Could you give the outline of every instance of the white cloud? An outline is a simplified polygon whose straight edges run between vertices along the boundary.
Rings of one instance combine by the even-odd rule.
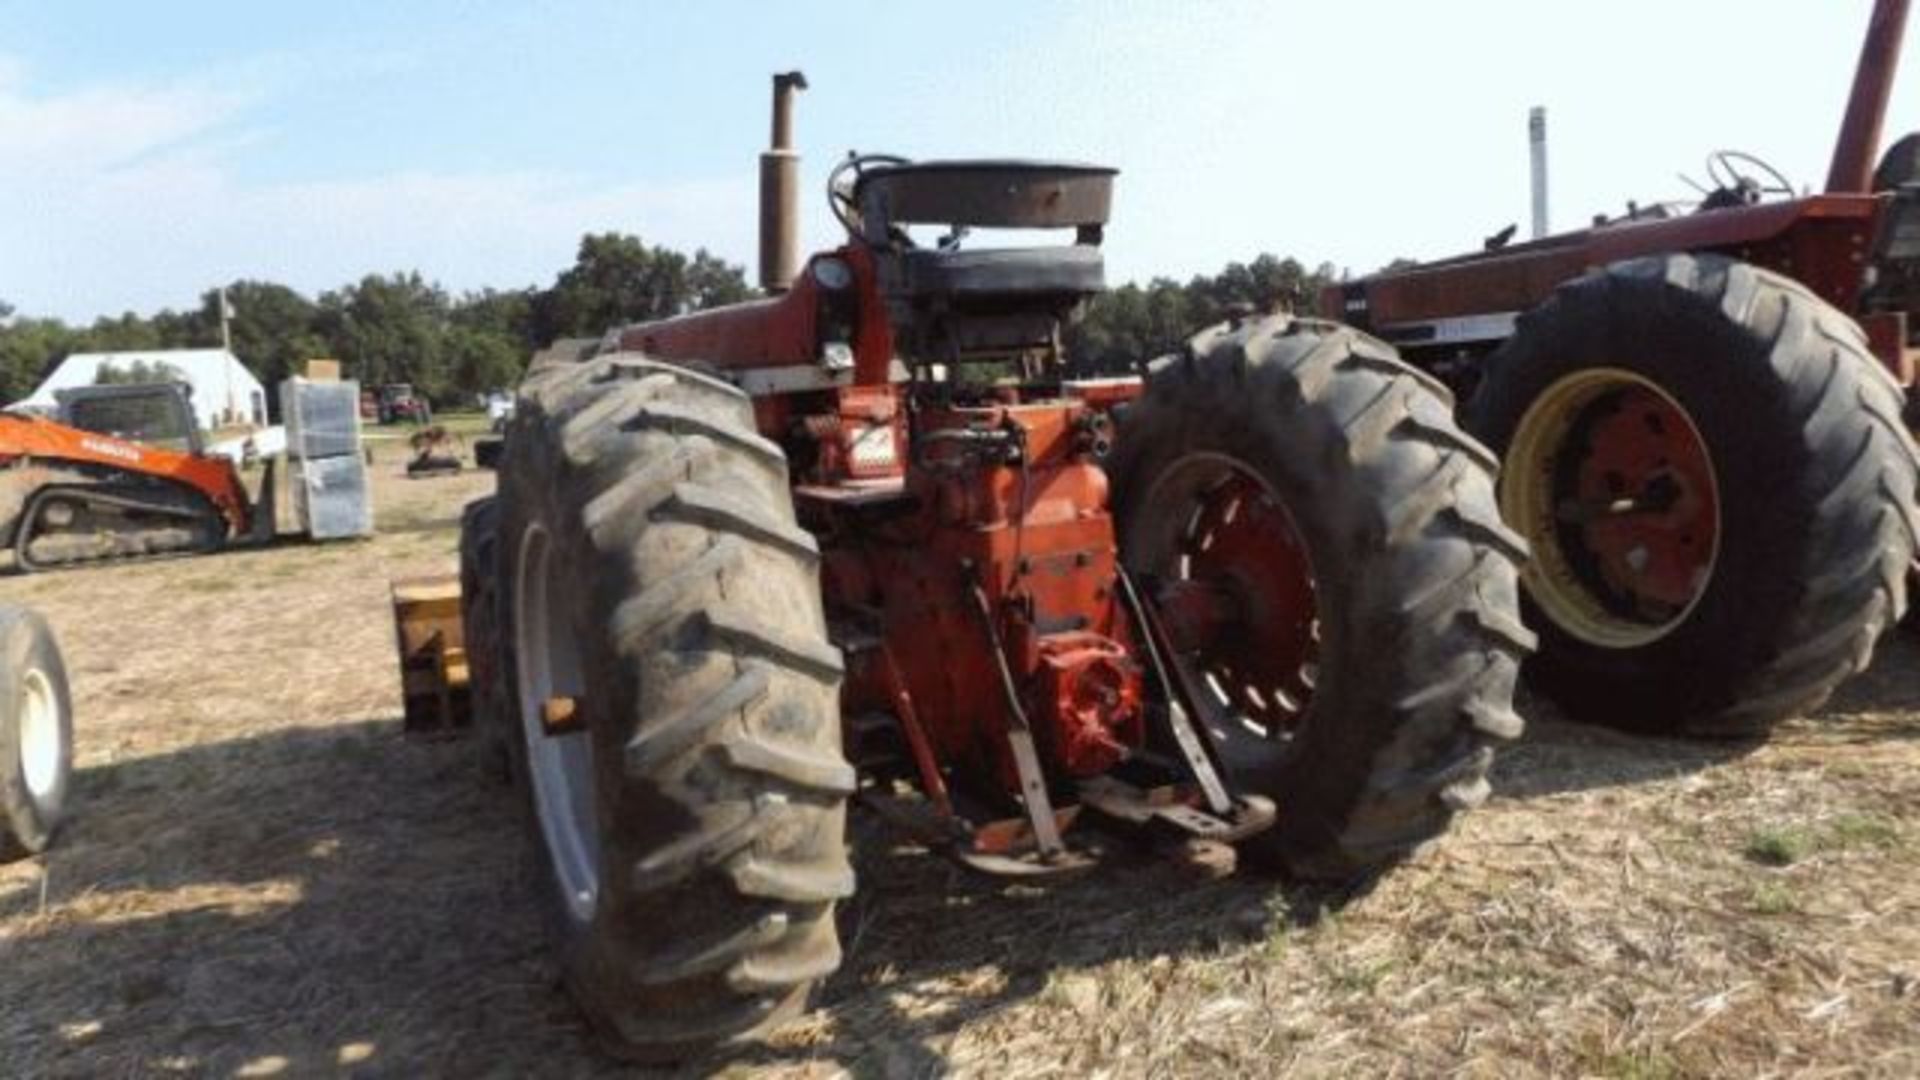
[[[688,251],[701,245],[738,260],[751,250],[755,201],[750,175],[656,185],[609,184],[566,170],[460,174],[422,170],[337,180],[246,182],[238,170],[251,146],[290,134],[254,126],[263,95],[222,91],[201,83],[92,86],[61,95],[32,95],[19,66],[0,59],[0,203],[0,296],[24,312],[87,321],[96,315],[194,305],[203,289],[241,276],[279,281],[313,294],[373,271],[416,270],[454,289],[544,283],[570,262],[581,233],[617,229]]]
[[[12,183],[30,178],[52,190],[59,183],[79,181],[137,160],[142,156],[212,131],[226,123],[247,104],[249,95],[189,82],[164,86],[102,85],[64,95],[32,96],[25,88],[29,69],[19,61],[0,57],[0,155],[13,166],[8,171]]]

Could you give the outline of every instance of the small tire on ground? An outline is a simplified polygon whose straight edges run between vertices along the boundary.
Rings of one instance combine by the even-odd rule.
[[[1535,640],[1519,621],[1517,573],[1526,548],[1499,520],[1494,501],[1493,456],[1456,427],[1446,389],[1401,362],[1389,346],[1339,325],[1316,320],[1275,317],[1203,331],[1180,354],[1155,363],[1144,395],[1124,414],[1109,465],[1122,560],[1136,573],[1150,573],[1147,537],[1168,508],[1156,500],[1156,484],[1199,454],[1230,461],[1259,479],[1287,510],[1309,557],[1320,639],[1317,677],[1297,734],[1287,744],[1223,745],[1236,787],[1272,798],[1279,808],[1276,827],[1252,839],[1250,852],[1302,879],[1345,880],[1383,869],[1445,830],[1455,812],[1483,802],[1494,746],[1518,737],[1523,725],[1511,702],[1519,665]]]
[[[842,755],[837,699],[843,661],[826,636],[815,540],[796,526],[784,455],[754,429],[751,401],[735,388],[681,366],[618,354],[537,369],[524,384],[504,451],[499,509],[502,629],[516,679],[514,768],[538,816],[542,803],[533,772],[543,693],[571,695],[585,721],[598,849],[598,898],[587,914],[568,901],[551,845],[540,860],[566,984],[610,1050],[637,1061],[674,1061],[755,1036],[804,1008],[811,988],[840,963],[833,909],[855,886],[845,838],[845,806],[855,774]],[[550,567],[537,591],[529,584],[540,564]]]
[[[1531,572],[1525,589],[1529,622],[1542,634],[1542,650],[1528,665],[1529,679],[1576,718],[1644,732],[1729,737],[1763,735],[1775,722],[1819,706],[1845,677],[1866,667],[1879,634],[1899,620],[1907,605],[1907,572],[1916,547],[1915,492],[1920,463],[1901,417],[1902,391],[1871,354],[1857,324],[1792,279],[1725,257],[1681,254],[1619,262],[1569,282],[1521,320],[1513,337],[1489,359],[1484,380],[1465,417],[1469,429],[1505,456],[1530,406],[1561,381],[1598,369],[1619,369],[1652,384],[1687,413],[1703,444],[1719,496],[1718,550],[1690,608],[1656,641],[1611,648],[1570,632],[1540,606]],[[1551,522],[1510,522],[1539,547]],[[1509,461],[1503,485],[1516,484],[1517,463]]]
[[[72,752],[72,705],[65,667],[51,628],[39,614],[17,606],[0,605],[0,861],[9,861],[45,851],[64,819],[71,782]]]

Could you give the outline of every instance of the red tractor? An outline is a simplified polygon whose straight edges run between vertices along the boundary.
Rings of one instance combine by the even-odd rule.
[[[1806,195],[1751,155],[1722,151],[1708,165],[1716,186],[1688,213],[1655,204],[1577,231],[1506,246],[1497,235],[1485,251],[1401,269],[1329,288],[1322,308],[1394,343],[1411,362],[1469,396],[1464,425],[1503,456],[1500,509],[1534,552],[1523,581],[1528,621],[1542,636],[1529,676],[1576,717],[1646,731],[1748,736],[1815,706],[1868,661],[1879,634],[1903,616],[1916,546],[1916,449],[1907,427],[1920,288],[1920,156],[1911,137],[1894,148],[1876,175],[1872,168],[1908,5],[1904,0],[1877,0],[1824,194]]]
[[[1510,695],[1533,636],[1519,622],[1517,572],[1525,547],[1497,518],[1490,453],[1454,426],[1447,392],[1378,342],[1328,322],[1273,316],[1209,328],[1140,378],[1064,380],[1061,329],[1098,289],[1114,170],[1056,163],[849,157],[828,184],[847,242],[795,268],[790,107],[798,73],[775,78],[774,148],[763,162],[763,300],[609,331],[596,347],[546,357],[529,372],[499,455],[500,493],[470,506],[462,531],[465,641],[477,710],[502,736],[530,804],[567,984],[614,1049],[640,1059],[673,1059],[755,1033],[797,1009],[840,959],[832,910],[854,890],[843,812],[854,796],[933,847],[984,871],[1042,875],[1088,864],[1080,832],[1096,820],[1244,850],[1295,875],[1339,879],[1376,871],[1443,831],[1454,813],[1484,800],[1492,748],[1521,731]],[[1066,246],[975,249],[965,239],[971,228],[1071,230]]]

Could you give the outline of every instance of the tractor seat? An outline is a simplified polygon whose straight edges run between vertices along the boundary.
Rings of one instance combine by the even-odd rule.
[[[877,245],[886,244],[892,226],[910,224],[1032,229],[1097,228],[1108,220],[1115,169],[1075,163],[1010,160],[953,160],[876,165],[861,174],[851,195],[866,226],[866,240]]]
[[[1100,292],[1105,288],[1104,261],[1100,249],[1089,245],[963,250],[910,249],[900,253],[901,271],[896,290],[912,298],[949,297],[962,301],[993,297],[1040,294],[1079,297]]]

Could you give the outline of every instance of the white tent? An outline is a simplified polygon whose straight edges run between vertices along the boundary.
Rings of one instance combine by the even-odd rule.
[[[96,385],[101,369],[110,367],[126,372],[137,363],[146,368],[171,368],[192,387],[191,401],[201,427],[208,430],[239,425],[264,426],[267,422],[267,401],[263,386],[234,355],[223,349],[196,349],[100,353],[77,353],[70,355],[26,398],[14,403],[14,407],[50,411],[56,407],[55,390]]]

